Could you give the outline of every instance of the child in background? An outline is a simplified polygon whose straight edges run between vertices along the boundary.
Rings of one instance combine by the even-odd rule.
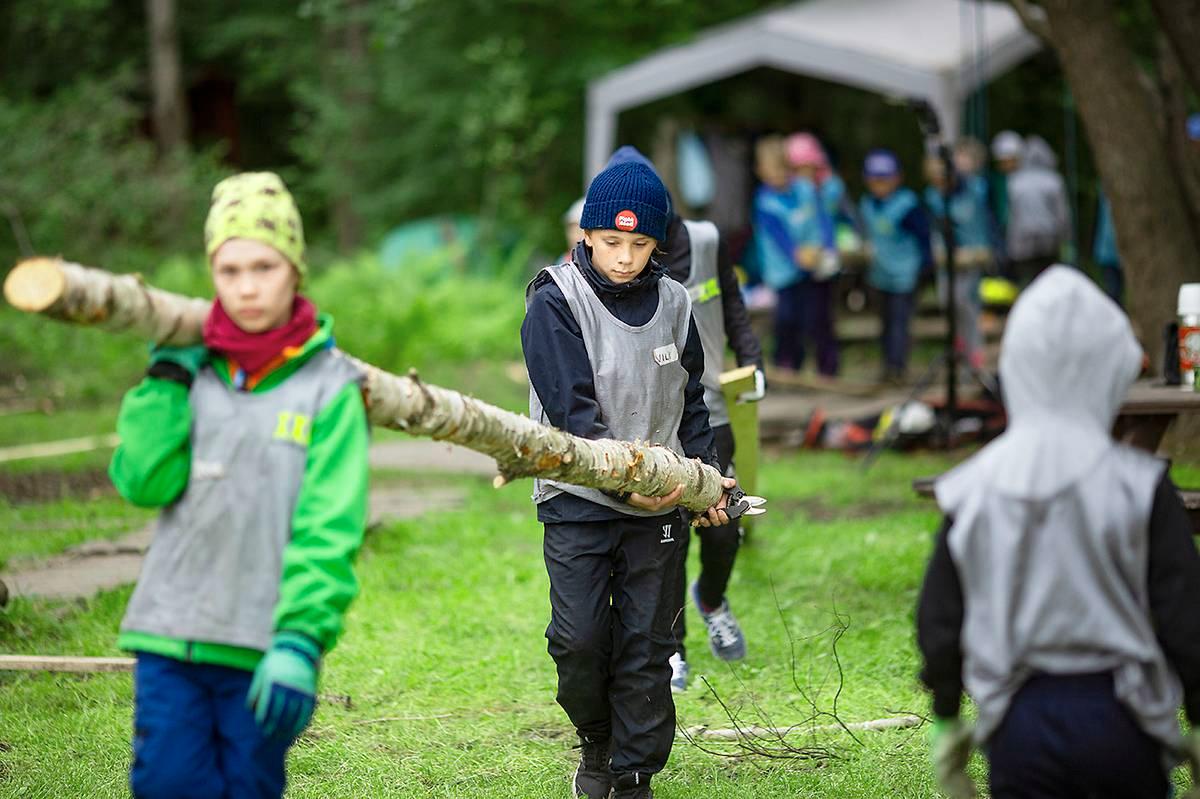
[[[651,254],[666,241],[670,204],[665,186],[646,162],[635,159],[608,165],[589,185],[581,218],[584,234],[570,261],[543,269],[528,286],[521,339],[530,381],[530,418],[582,437],[656,443],[716,467],[717,458],[704,395],[705,354],[687,292]],[[572,781],[572,796],[605,799],[652,799],[651,778],[666,765],[676,734],[669,659],[674,652],[672,590],[685,538],[689,533],[677,506],[683,486],[663,497],[614,494],[553,481],[534,480],[534,499],[544,530],[544,555],[550,582],[551,621],[545,635],[558,672],[558,699],[580,738],[580,760]],[[697,522],[714,528],[729,524],[724,497]]]
[[[792,189],[796,196],[797,208],[792,227],[795,260],[808,276],[798,284],[801,295],[802,336],[796,348],[796,370],[803,365],[805,338],[815,345],[818,374],[829,377],[837,376],[839,362],[838,344],[834,327],[834,289],[840,266],[835,237],[835,229],[845,196],[845,187],[840,178],[832,172],[826,154],[816,137],[808,133],[796,133],[786,140],[786,155],[793,172]]]
[[[920,275],[932,266],[929,219],[915,193],[902,185],[902,171],[896,155],[891,150],[877,149],[869,152],[864,162],[864,178],[869,192],[860,200],[860,214],[871,249],[868,283],[878,292],[882,319],[882,344],[884,363],[881,382],[903,383],[905,379],[910,349],[910,326],[914,308],[914,296]]]
[[[217,296],[204,327],[204,345],[153,348],[146,378],[124,397],[117,424],[121,441],[108,472],[121,495],[138,506],[162,508],[157,529],[121,626],[119,646],[136,654],[132,793],[140,799],[194,797],[280,797],[284,791],[286,750],[312,718],[321,657],[332,649],[341,631],[343,615],[358,589],[352,567],[366,524],[368,431],[359,370],[333,348],[332,321],[300,293],[306,270],[302,222],[291,196],[274,173],[237,174],[217,184],[205,228],[205,244]]]
[[[798,266],[795,259],[796,247],[793,232],[799,208],[797,197],[791,186],[791,176],[787,162],[784,138],[775,135],[761,137],[756,144],[756,174],[761,182],[754,196],[754,247],[763,282],[776,293],[774,363],[782,369],[797,370],[802,364],[804,353],[804,291],[802,284],[809,279],[807,273]]]
[[[1194,728],[1200,718],[1200,558],[1192,539],[1192,523],[1162,460],[1115,442],[1110,432],[1121,403],[1141,370],[1142,353],[1124,313],[1078,270],[1055,265],[1020,295],[1008,319],[999,365],[1009,423],[1006,432],[972,458],[937,481],[935,491],[944,518],[925,577],[917,612],[917,638],[924,662],[922,678],[933,694],[933,756],[938,782],[952,799],[977,795],[965,769],[972,745],[982,745],[989,756],[992,799],[1119,797],[1157,799],[1169,796],[1169,770],[1186,751],[1194,766],[1200,751],[1200,733],[1182,740],[1177,715],[1181,702]],[[964,687],[979,709],[974,730],[958,716]]]
[[[578,243],[582,239],[583,233],[579,224],[585,199],[581,197],[568,208],[562,218],[567,249],[559,261],[566,262],[571,259],[571,254]]]
[[[938,287],[943,306],[947,301],[946,248],[942,239],[941,226],[946,206],[943,195],[950,182],[950,215],[955,242],[955,304],[958,326],[956,333],[956,348],[966,356],[970,365],[978,369],[984,366],[983,340],[978,326],[981,307],[979,287],[984,273],[992,267],[1000,242],[999,230],[989,209],[986,180],[977,174],[959,173],[948,179],[942,159],[930,155],[925,162],[925,173],[928,183],[924,198],[931,217],[935,257],[939,266]]]

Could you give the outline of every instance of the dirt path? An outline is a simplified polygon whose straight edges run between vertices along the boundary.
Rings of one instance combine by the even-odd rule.
[[[153,523],[117,539],[89,541],[71,548],[59,555],[44,559],[19,559],[9,562],[15,569],[0,576],[12,596],[38,597],[60,599],[88,598],[99,591],[134,582],[139,574],[144,554],[153,536]],[[495,464],[490,458],[460,447],[423,440],[382,441],[371,448],[370,456],[371,468],[486,476],[495,475]],[[417,517],[432,512],[458,508],[464,503],[465,491],[450,484],[435,489],[425,484],[418,487],[399,480],[382,480],[372,488],[370,496],[371,525]]]

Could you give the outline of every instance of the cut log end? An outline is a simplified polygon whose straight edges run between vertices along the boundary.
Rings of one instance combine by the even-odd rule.
[[[502,475],[497,474],[493,479],[493,487],[496,489],[500,489],[504,487],[508,482],[507,478]]]
[[[67,282],[61,266],[61,260],[54,258],[38,257],[21,261],[12,269],[4,283],[4,297],[14,307],[25,312],[40,313],[49,308],[62,297],[67,287]]]

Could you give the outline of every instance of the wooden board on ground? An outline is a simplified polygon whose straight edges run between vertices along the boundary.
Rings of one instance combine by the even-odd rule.
[[[119,444],[119,437],[115,434],[92,436],[34,444],[0,448],[0,463],[40,458],[55,457],[115,447]]]
[[[0,655],[0,671],[7,670],[53,672],[88,673],[115,672],[132,672],[135,661],[133,658],[115,657],[51,656],[19,655]]]
[[[760,447],[759,442],[758,407],[756,402],[742,402],[737,399],[742,394],[754,390],[756,366],[751,365],[722,373],[720,377],[721,386],[727,405],[736,448],[735,455],[738,484],[747,494],[757,494],[757,483]],[[754,525],[748,517],[741,522],[747,531]]]
[[[849,382],[842,379],[825,377],[789,370],[783,370],[768,366],[766,372],[769,383],[775,386],[804,389],[862,397],[871,397],[879,394],[887,388],[874,384]]]

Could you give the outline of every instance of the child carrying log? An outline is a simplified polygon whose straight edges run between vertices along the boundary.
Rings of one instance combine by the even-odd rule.
[[[1125,316],[1082,272],[1062,266],[1049,269],[1019,298],[1008,320],[999,363],[1009,421],[1006,433],[936,483],[936,498],[945,517],[925,578],[917,613],[918,643],[924,659],[922,678],[933,693],[933,756],[938,782],[952,799],[977,795],[964,770],[973,744],[984,745],[990,764],[991,795],[994,799],[1159,798],[1169,796],[1169,770],[1186,753],[1195,765],[1200,752],[1198,733],[1182,740],[1177,715],[1181,702],[1194,726],[1200,717],[1200,563],[1187,514],[1161,460],[1114,442],[1110,434],[1119,406],[1141,368],[1142,353]],[[974,728],[958,718],[964,688],[979,709]]]
[[[300,215],[284,184],[271,172],[231,176],[216,186],[204,233],[216,297],[204,327],[204,345],[152,348],[146,379],[126,394],[117,423],[121,440],[108,472],[121,495],[138,506],[162,508],[156,532],[121,626],[119,647],[136,654],[134,736],[131,786],[134,797],[280,797],[284,791],[286,750],[312,718],[321,657],[334,646],[357,585],[352,567],[366,522],[368,427],[360,389],[362,374],[333,348],[332,321],[299,292],[305,277],[305,248]]]
[[[531,382],[530,417],[580,436],[657,443],[715,466],[716,457],[703,390],[704,354],[686,288],[666,277],[666,268],[650,256],[665,238],[670,209],[666,187],[645,163],[629,162],[606,167],[589,185],[580,223],[584,233],[569,262],[543,269],[528,286],[522,344]],[[546,633],[558,673],[558,700],[580,735],[581,759],[572,781],[573,796],[606,799],[650,799],[650,778],[664,767],[673,744],[675,723],[668,661],[673,652],[671,601],[672,574],[688,531],[677,508],[682,486],[664,497],[620,496],[568,484],[537,480],[534,497],[544,529],[544,554],[550,581],[552,619]],[[701,525],[728,525],[724,497],[698,519]]]

